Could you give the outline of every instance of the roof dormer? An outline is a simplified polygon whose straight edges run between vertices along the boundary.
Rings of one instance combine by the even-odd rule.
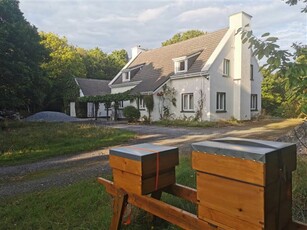
[[[145,64],[139,64],[141,65],[134,66],[123,70],[122,73],[122,82],[128,82],[141,70],[144,65]]]
[[[180,73],[184,73],[188,71],[188,70],[192,65],[202,51],[202,50],[195,53],[189,55],[183,56],[176,58],[174,58],[172,59],[174,63],[174,72],[175,74]]]
[[[186,56],[181,57],[172,59],[174,63],[174,71],[175,75],[177,73],[182,73],[187,72],[188,68],[188,57]]]
[[[129,82],[130,80],[130,71],[123,71],[122,74],[122,82]]]

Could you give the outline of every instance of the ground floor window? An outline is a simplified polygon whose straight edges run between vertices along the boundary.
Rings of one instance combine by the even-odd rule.
[[[251,110],[257,110],[257,94],[251,94]]]
[[[118,104],[118,108],[120,109],[124,108],[124,102],[123,101],[119,101]]]
[[[194,97],[193,93],[185,93],[187,94],[182,94],[182,111],[193,111],[194,109]]]
[[[144,99],[145,98],[141,97],[139,99],[139,109],[145,109],[146,107],[144,103]]]
[[[217,92],[216,106],[216,110],[219,112],[223,111],[222,112],[226,111],[226,93],[224,92]]]

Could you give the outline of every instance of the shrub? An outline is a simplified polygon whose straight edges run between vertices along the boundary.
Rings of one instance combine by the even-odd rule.
[[[133,106],[128,106],[124,108],[123,112],[124,116],[128,119],[128,122],[132,122],[137,121],[140,117],[140,111],[136,108]]]

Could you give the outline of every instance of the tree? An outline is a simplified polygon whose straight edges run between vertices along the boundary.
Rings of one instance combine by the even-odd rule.
[[[187,31],[182,33],[178,33],[176,34],[170,39],[163,42],[162,41],[162,46],[165,46],[180,42],[186,40],[196,37],[206,34],[207,33],[199,30],[189,30]]]
[[[5,109],[17,109],[26,110],[29,112],[37,111],[42,105],[46,89],[48,85],[41,69],[40,65],[47,53],[43,46],[39,44],[40,38],[36,28],[28,22],[25,19],[19,8],[19,2],[16,0],[0,0],[0,93],[0,110]]]
[[[286,3],[290,5],[290,6],[295,5],[300,1],[304,2],[305,4],[306,2],[306,6],[303,8],[302,8],[301,12],[307,13],[307,0],[287,0]]]
[[[271,73],[273,72],[283,79],[281,83],[287,93],[287,104],[299,104],[295,112],[298,116],[307,117],[307,46],[300,44],[292,44],[293,51],[285,50],[281,49],[276,43],[278,41],[278,37],[271,37],[269,32],[264,34],[259,38],[253,35],[253,32],[246,30],[247,24],[244,28],[240,28],[237,32],[237,36],[241,35],[243,43],[249,42],[250,46],[253,51],[253,55],[260,60],[266,58],[266,63],[262,67]],[[285,3],[292,5],[298,2],[294,0],[290,0]],[[306,7],[301,11],[306,13]]]
[[[286,94],[285,88],[282,83],[283,79],[283,78],[276,74],[273,74],[268,71],[264,69],[264,70],[261,71],[264,78],[262,84],[262,109],[264,109],[265,113],[274,116],[280,117],[284,115],[283,112],[283,102],[285,102]]]
[[[107,54],[103,52],[98,48],[93,48],[95,49],[85,50],[78,49],[78,53],[80,53],[82,57],[86,70],[86,78],[103,79],[108,79],[107,73],[106,73],[108,58]]]
[[[46,71],[47,75],[50,80],[51,84],[51,89],[49,92],[46,104],[47,109],[58,111],[65,111],[67,106],[69,102],[75,99],[78,95],[78,89],[76,84],[74,80],[75,77],[86,77],[86,69],[80,54],[74,46],[69,45],[65,37],[62,38],[52,33],[48,33],[40,32],[41,39],[41,43],[45,48],[49,50],[50,54],[49,59],[44,62],[41,66]]]
[[[112,53],[108,55],[106,67],[105,71],[106,77],[105,79],[113,79],[120,70],[124,67],[128,60],[128,55],[126,50],[122,49],[123,50],[116,50],[112,52]]]

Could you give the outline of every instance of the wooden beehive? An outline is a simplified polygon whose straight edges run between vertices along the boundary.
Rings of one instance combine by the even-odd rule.
[[[198,214],[199,218],[217,225],[226,229],[291,229],[292,218],[292,214],[291,210],[292,206],[292,181],[291,174],[296,168],[296,148],[295,144],[287,143],[253,140],[234,138],[224,138],[211,141],[200,142],[192,144],[193,149],[192,156],[192,165],[193,169],[197,170],[197,186]]]
[[[142,195],[154,192],[159,189],[175,183],[175,166],[179,164],[178,152],[178,148],[174,147],[149,144],[145,143],[146,144],[141,144],[129,146],[110,149],[110,154],[109,158],[111,167],[113,172],[113,179],[116,186],[120,187],[129,192]]]

